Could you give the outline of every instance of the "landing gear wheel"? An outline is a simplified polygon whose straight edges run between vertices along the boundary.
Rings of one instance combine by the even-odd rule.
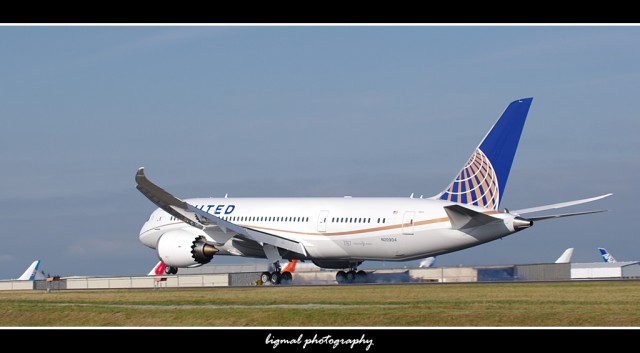
[[[177,274],[178,270],[178,268],[174,267],[166,267],[165,270],[165,274],[169,275],[173,275]]]
[[[281,282],[284,283],[290,283],[292,280],[292,276],[291,272],[286,271],[282,273],[282,277]]]
[[[348,283],[353,283],[355,281],[356,277],[356,271],[352,270],[351,270],[346,273],[346,279]]]
[[[271,283],[275,285],[280,284],[282,279],[282,273],[278,272],[273,272],[271,275]]]
[[[263,283],[267,283],[271,281],[271,273],[269,272],[263,272],[260,277],[260,279],[262,282]]]
[[[347,281],[347,276],[345,272],[343,271],[338,271],[336,275],[336,281],[340,284],[346,283]]]
[[[367,274],[365,271],[361,270],[360,270],[356,272],[356,282],[359,283],[366,283],[367,278]]]

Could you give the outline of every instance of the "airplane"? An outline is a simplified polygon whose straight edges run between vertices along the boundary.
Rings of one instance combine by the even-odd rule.
[[[282,267],[282,273],[287,272],[291,273],[295,272],[295,271],[298,261],[299,260],[295,259],[290,261]]]
[[[603,262],[608,263],[615,263],[617,262],[615,258],[604,248],[598,248],[599,251],[602,257]]]
[[[224,255],[265,258],[276,268],[267,275],[272,283],[279,284],[283,276],[280,265],[282,259],[310,260],[319,267],[339,270],[336,275],[337,283],[361,282],[367,275],[357,267],[366,260],[389,261],[407,261],[454,252],[496,240],[531,227],[536,221],[602,212],[607,210],[590,211],[527,217],[522,215],[596,201],[612,195],[608,194],[590,198],[512,211],[499,208],[521,133],[533,98],[525,98],[511,102],[483,139],[451,183],[441,192],[430,198],[399,197],[230,198],[203,198],[179,199],[152,182],[146,177],[143,166],[135,174],[136,188],[157,206],[139,232],[139,240],[146,246],[155,250],[159,259],[167,265],[167,273],[177,273],[178,268],[196,267],[208,263],[217,255]]]
[[[562,254],[555,262],[556,263],[570,263],[571,258],[574,250],[574,248],[567,248]]]
[[[166,266],[162,261],[159,261],[151,270],[147,275],[150,276],[161,275],[165,274]]]
[[[436,257],[428,257],[421,261],[419,265],[420,268],[425,268],[432,267],[435,265]]]
[[[38,272],[41,261],[39,260],[35,260],[25,271],[17,280],[42,280],[46,279],[46,277],[43,271],[39,271]]]

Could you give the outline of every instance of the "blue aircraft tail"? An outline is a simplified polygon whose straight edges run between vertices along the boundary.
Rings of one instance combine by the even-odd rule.
[[[492,209],[498,209],[506,184],[525,121],[533,98],[526,98],[512,102],[487,134],[462,169],[448,187],[435,197],[440,199],[465,204],[481,206]]]
[[[608,263],[613,263],[617,262],[615,258],[604,248],[598,248],[599,251],[602,257],[603,262]]]

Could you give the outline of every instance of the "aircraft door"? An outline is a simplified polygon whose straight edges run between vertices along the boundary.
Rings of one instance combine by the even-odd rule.
[[[321,232],[326,232],[326,226],[328,219],[329,211],[327,210],[321,210],[318,219],[318,231]]]
[[[403,220],[403,224],[402,226],[403,230],[403,234],[407,235],[411,235],[414,234],[414,227],[415,211],[407,211],[404,213]]]

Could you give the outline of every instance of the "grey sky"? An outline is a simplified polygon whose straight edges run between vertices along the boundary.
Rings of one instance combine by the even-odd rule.
[[[138,230],[155,207],[135,189],[134,173],[142,165],[150,178],[181,198],[204,196],[382,196],[435,195],[449,183],[508,103],[518,98],[534,97],[501,207],[517,209],[614,192],[614,197],[574,210],[608,208],[608,213],[536,223],[536,227],[492,243],[439,257],[437,265],[522,263],[554,261],[566,247],[575,247],[574,261],[599,261],[596,247],[604,246],[619,260],[638,260],[640,241],[634,222],[639,191],[635,184],[640,167],[640,123],[635,105],[640,92],[640,28],[635,26],[339,26],[132,27],[0,26],[0,182],[0,278],[16,278],[36,258],[42,259],[45,272],[64,275],[119,275],[147,273],[158,257],[138,241]],[[214,262],[238,262],[242,259],[219,257]]]

